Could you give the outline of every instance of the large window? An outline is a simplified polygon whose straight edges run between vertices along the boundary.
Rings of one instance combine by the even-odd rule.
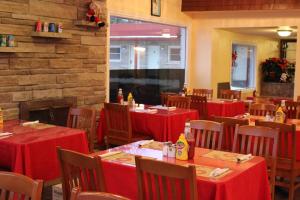
[[[118,88],[122,88],[126,97],[129,92],[132,92],[135,99],[139,103],[156,104],[160,104],[160,93],[165,91],[172,92],[177,92],[183,87],[185,74],[186,60],[186,29],[182,27],[124,18],[118,17],[111,17],[110,26],[110,100],[115,102]]]
[[[254,88],[255,86],[255,50],[255,46],[242,44],[233,44],[232,47],[232,65],[231,82],[231,86],[237,88]]]

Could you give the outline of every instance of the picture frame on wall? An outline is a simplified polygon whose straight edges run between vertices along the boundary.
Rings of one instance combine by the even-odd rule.
[[[161,0],[151,0],[151,15],[154,16],[160,17],[161,15]]]

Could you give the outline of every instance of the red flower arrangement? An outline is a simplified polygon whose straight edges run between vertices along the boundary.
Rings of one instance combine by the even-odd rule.
[[[268,58],[270,59],[266,59],[266,61],[261,64],[262,68],[263,75],[264,81],[269,82],[280,82],[282,74],[285,73],[289,79],[285,81],[287,82],[291,82],[295,72],[295,68],[294,64],[289,62],[284,58]]]

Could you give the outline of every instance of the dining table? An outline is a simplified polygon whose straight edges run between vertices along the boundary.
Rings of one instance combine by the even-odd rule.
[[[177,108],[173,110],[156,109],[155,108],[156,112],[149,112],[148,108],[152,106],[146,106],[144,110],[142,109],[131,109],[130,112],[132,127],[133,132],[143,133],[152,137],[158,141],[169,141],[176,142],[180,134],[184,132],[185,122],[191,120],[195,120],[199,119],[199,115],[197,110],[191,109],[187,109]],[[105,135],[107,134],[107,128],[104,110],[103,108],[100,113],[100,118],[97,129],[98,143],[101,144]]]
[[[263,157],[252,156],[249,160],[239,163],[236,160],[238,154],[201,148],[195,148],[195,153],[194,158],[186,161],[178,160],[172,157],[163,156],[162,150],[163,146],[162,142],[152,141],[145,146],[143,141],[137,142],[98,152],[91,154],[93,156],[100,156],[102,163],[105,184],[108,192],[124,196],[133,200],[138,199],[138,188],[136,171],[135,166],[135,155],[142,156],[142,157],[184,166],[195,165],[197,178],[198,200],[252,200],[256,199],[263,200],[270,200],[271,196],[268,179],[266,162]],[[217,168],[228,168],[226,172],[217,176],[212,176],[212,172]]]
[[[243,114],[246,112],[246,105],[244,101],[233,100],[221,99],[216,99],[212,100],[208,100],[207,103],[207,108],[208,116],[217,116],[228,117],[232,117]]]
[[[24,123],[24,121],[18,120],[10,120],[8,121],[4,121],[4,127],[2,131],[0,131],[0,168],[14,172],[23,174],[34,179],[41,179],[45,181],[53,180],[60,177],[60,173],[56,150],[57,146],[74,151],[85,153],[89,153],[87,137],[84,130],[75,129],[47,124],[41,123]]]

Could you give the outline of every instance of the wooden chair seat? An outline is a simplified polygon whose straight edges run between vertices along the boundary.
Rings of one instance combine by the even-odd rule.
[[[291,166],[292,161],[291,159],[287,160],[286,158],[278,158],[277,161],[277,170],[286,170],[290,171],[292,168],[292,164]],[[294,169],[295,171],[299,171],[299,176],[300,174],[300,161],[297,161],[295,164],[295,169]]]

